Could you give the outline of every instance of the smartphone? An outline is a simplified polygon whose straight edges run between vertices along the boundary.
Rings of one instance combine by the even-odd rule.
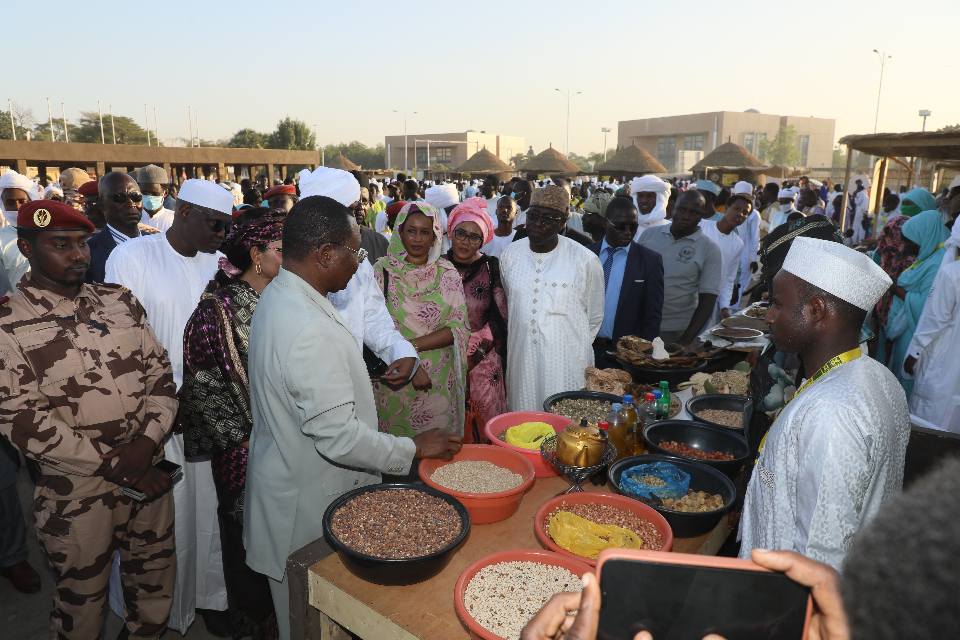
[[[153,465],[156,469],[167,474],[170,478],[173,484],[179,481],[183,476],[182,466],[165,459]],[[144,493],[132,487],[122,487],[120,492],[139,502],[143,501],[147,497]]]
[[[812,606],[809,589],[794,582],[783,574],[767,570],[748,560],[665,552],[622,550],[607,550],[599,556],[597,569],[602,595],[598,639],[603,640],[631,640],[638,631],[647,630],[658,640],[699,640],[711,632],[730,640],[800,640],[806,637]]]

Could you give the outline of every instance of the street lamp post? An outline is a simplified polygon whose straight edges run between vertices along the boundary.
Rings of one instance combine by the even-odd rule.
[[[922,174],[923,158],[919,156],[916,160],[916,177],[915,184],[921,184]],[[927,118],[933,113],[927,109],[922,109],[917,113],[922,119],[922,127],[921,131],[925,132]]]
[[[566,117],[566,146],[565,153],[569,156],[569,141],[570,119],[570,106],[572,97],[584,93],[581,91],[577,91],[573,94],[569,89],[563,92],[560,88],[555,88],[555,91],[566,97],[567,104]]]
[[[607,148],[607,134],[612,131],[610,127],[601,127],[601,131],[603,134],[603,161],[606,162]]]
[[[893,57],[892,56],[873,48],[873,52],[877,54],[880,58],[881,64],[880,76],[878,86],[878,92],[877,96],[875,116],[874,133],[877,132],[880,103],[885,62]]]
[[[407,122],[409,117],[412,116],[418,115],[417,111],[409,112],[401,111],[394,109],[393,113],[402,113],[404,124],[404,173],[407,173],[408,167],[408,151],[407,147],[408,143],[407,134]]]

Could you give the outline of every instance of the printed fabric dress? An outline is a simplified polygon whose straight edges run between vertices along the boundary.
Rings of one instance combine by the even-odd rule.
[[[470,333],[461,277],[454,266],[440,255],[441,231],[437,210],[423,202],[407,204],[397,218],[396,229],[401,228],[411,207],[432,218],[436,240],[425,265],[407,263],[400,233],[395,233],[391,239],[388,254],[375,263],[374,270],[378,284],[385,293],[386,304],[398,330],[406,340],[410,340],[447,327],[453,332],[453,344],[443,348],[419,352],[420,365],[430,376],[432,388],[421,392],[409,383],[396,391],[379,382],[373,383],[380,430],[394,435],[412,437],[424,431],[437,428],[462,436],[464,426],[466,382],[466,358]],[[384,287],[384,273],[387,272],[387,283]]]

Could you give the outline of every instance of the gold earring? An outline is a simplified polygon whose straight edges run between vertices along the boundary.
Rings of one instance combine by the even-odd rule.
[[[257,276],[262,275],[262,270],[260,262],[256,262],[258,263],[255,263],[255,269]]]

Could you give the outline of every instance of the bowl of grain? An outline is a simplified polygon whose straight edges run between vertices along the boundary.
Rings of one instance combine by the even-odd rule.
[[[558,472],[548,463],[542,459],[538,445],[536,449],[526,449],[508,444],[503,438],[503,435],[510,427],[530,422],[542,422],[552,426],[557,433],[562,431],[573,422],[569,418],[551,413],[527,411],[518,411],[505,413],[488,420],[484,428],[484,434],[492,445],[504,448],[522,455],[530,461],[534,469],[536,478],[550,477],[557,476]]]
[[[322,525],[325,538],[351,572],[366,581],[387,585],[413,584],[428,579],[443,569],[454,552],[466,538],[470,529],[470,517],[464,506],[452,496],[423,485],[410,483],[367,485],[345,493],[332,502],[324,513]]]
[[[750,451],[746,440],[741,433],[733,429],[718,427],[693,420],[664,420],[646,425],[641,435],[652,453],[661,453],[704,463],[724,473],[729,477],[735,478],[749,456]]]
[[[582,419],[586,419],[588,423],[595,424],[600,421],[606,420],[613,403],[621,403],[623,397],[607,393],[590,391],[569,391],[551,395],[544,400],[543,407],[545,411],[569,418],[574,425],[579,425]]]
[[[582,492],[557,496],[545,502],[535,514],[534,531],[538,541],[550,550],[595,566],[601,548],[628,548],[661,551],[671,551],[674,534],[667,520],[652,507],[625,496],[605,493]],[[563,511],[599,525],[611,525],[625,529],[635,535],[628,537],[630,546],[596,545],[589,555],[583,555],[576,552],[566,539],[555,540],[551,534],[551,520]],[[639,542],[639,546],[632,546]],[[605,532],[600,535],[610,534]]]
[[[469,513],[473,525],[493,523],[506,519],[515,513],[525,492],[531,487],[535,479],[535,471],[531,462],[521,454],[496,445],[467,444],[450,460],[422,459],[419,464],[419,477],[428,486],[453,496],[462,503]]]
[[[549,551],[516,549],[492,554],[477,561],[465,569],[457,579],[454,590],[455,608],[458,616],[472,638],[487,640],[518,640],[522,629],[554,594],[566,592],[578,592],[582,590],[582,576],[593,571],[586,563]]]
[[[648,454],[620,459],[608,469],[609,482],[617,492],[649,505],[664,517],[669,524],[675,537],[692,537],[706,533],[716,527],[722,517],[733,507],[737,494],[734,484],[725,474],[705,464],[673,456],[658,454]],[[631,496],[621,489],[621,477],[624,472],[639,465],[665,461],[690,476],[688,494],[679,499],[649,502]]]
[[[694,420],[718,427],[743,431],[748,425],[752,415],[752,403],[749,397],[739,395],[725,394],[705,394],[688,399],[686,407],[688,413]]]

